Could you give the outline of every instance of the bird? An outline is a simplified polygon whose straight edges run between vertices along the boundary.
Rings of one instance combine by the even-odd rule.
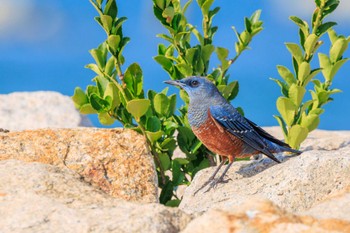
[[[253,122],[242,115],[225,99],[217,88],[215,84],[205,77],[193,76],[178,80],[169,80],[164,83],[182,88],[188,94],[189,102],[187,115],[189,123],[193,132],[200,141],[211,151],[221,156],[222,160],[218,167],[210,177],[195,193],[199,191],[210,184],[208,191],[219,183],[225,183],[229,181],[224,179],[225,175],[234,162],[235,158],[244,158],[259,154],[264,154],[277,163],[281,163],[274,155],[274,153],[287,152],[298,155],[303,152],[293,149],[286,143],[277,139]],[[229,163],[219,178],[215,180],[215,177],[221,168],[228,160]]]

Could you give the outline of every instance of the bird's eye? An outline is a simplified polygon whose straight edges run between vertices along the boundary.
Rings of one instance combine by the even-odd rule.
[[[195,80],[191,81],[190,85],[193,87],[197,87],[199,85],[199,81]]]

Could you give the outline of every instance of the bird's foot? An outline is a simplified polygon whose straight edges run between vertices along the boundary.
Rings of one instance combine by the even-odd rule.
[[[195,191],[193,195],[195,195],[201,190],[209,184],[215,180],[212,178],[211,178],[207,180],[208,181],[204,183],[199,189]]]
[[[232,182],[232,179],[231,178],[225,179],[222,177],[220,177],[220,178],[212,180],[212,182],[210,182],[209,188],[203,193],[205,193],[211,190],[211,189],[215,189],[219,183],[227,183],[231,180]]]

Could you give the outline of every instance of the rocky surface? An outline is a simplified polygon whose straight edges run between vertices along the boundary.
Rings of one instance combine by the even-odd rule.
[[[180,208],[188,213],[202,212],[214,208],[226,209],[238,205],[253,198],[265,198],[270,200],[285,210],[293,212],[305,211],[326,198],[329,195],[344,189],[350,185],[350,145],[334,151],[316,150],[307,151],[299,156],[284,159],[283,163],[278,164],[267,158],[257,161],[239,162],[235,162],[227,174],[231,180],[224,184],[218,184],[217,187],[206,192],[206,188],[198,192],[194,195],[195,191],[205,182],[206,182],[215,169],[215,166],[198,172],[190,187],[186,189]]]
[[[188,224],[183,233],[191,233],[214,232],[227,233],[231,232],[258,233],[282,233],[310,232],[325,233],[350,232],[350,222],[334,219],[318,219],[308,216],[295,215],[287,212],[276,206],[269,201],[264,199],[253,199],[242,203],[242,205],[233,207],[226,211],[222,210],[210,210]]]
[[[308,215],[310,215],[316,218],[321,219],[329,218],[340,219],[345,220],[350,222],[350,186],[345,189],[330,195],[324,200],[311,207],[311,208],[305,211],[300,212],[299,214]]]
[[[37,92],[16,92],[4,95],[0,95],[0,120],[0,127],[11,131],[15,131],[50,127],[51,128],[70,128],[80,126],[93,126],[89,120],[85,115],[81,115],[75,108],[73,103],[70,97],[61,94],[57,92],[45,91],[39,91]]]
[[[68,169],[55,166],[37,163],[29,163],[13,160],[0,161],[0,233],[7,233],[19,232],[23,233],[46,232],[64,233],[123,232],[162,232],[166,233],[178,232],[184,228],[192,218],[178,209],[165,207],[159,204],[143,204],[124,201],[112,197],[97,189],[80,179],[80,176]]]
[[[158,202],[157,184],[157,175],[155,169],[153,158],[148,150],[143,137],[132,130],[114,129],[80,128],[74,129],[47,129],[31,130],[16,132],[0,133],[0,160],[15,159],[30,162],[38,162],[55,165],[63,167],[68,167],[83,177],[85,181],[97,186],[111,195],[126,200],[145,202]]]

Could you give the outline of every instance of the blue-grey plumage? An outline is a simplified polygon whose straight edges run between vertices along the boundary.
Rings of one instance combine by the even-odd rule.
[[[243,116],[223,97],[215,85],[209,80],[203,77],[189,77],[184,79],[175,81],[166,81],[166,83],[177,86],[186,91],[189,97],[188,119],[192,129],[195,134],[203,143],[207,148],[220,155],[228,158],[231,165],[235,157],[246,157],[255,154],[263,153],[273,160],[279,163],[279,160],[272,154],[274,153],[286,151],[298,154],[302,152],[293,149],[287,144],[275,138],[254,123]],[[214,181],[214,185],[218,182],[222,182],[225,174],[230,166],[228,166],[218,180]],[[218,171],[223,163],[222,162],[211,178],[212,181]],[[209,180],[201,189],[211,181]]]

